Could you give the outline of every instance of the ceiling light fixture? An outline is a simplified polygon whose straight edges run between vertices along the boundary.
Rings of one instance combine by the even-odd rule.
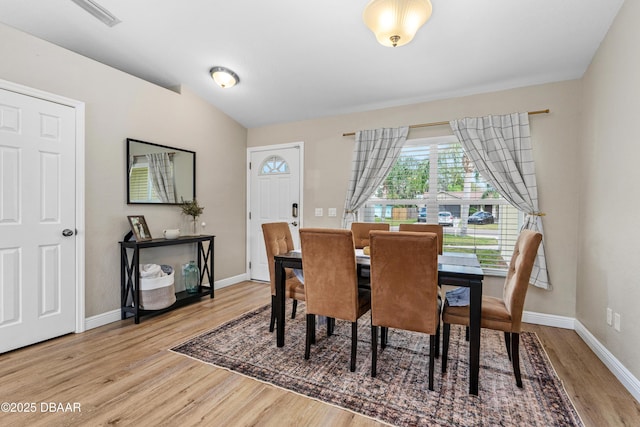
[[[401,46],[410,42],[414,37],[417,31],[430,17],[432,13],[432,6],[429,0],[372,0],[365,8],[363,15],[363,19],[368,28],[374,33],[379,43],[385,46],[393,47]]]
[[[109,27],[112,27],[121,22],[121,21],[106,9],[93,0],[70,0],[89,13]]]
[[[216,66],[211,69],[210,73],[213,79],[220,87],[225,88],[230,88],[234,86],[239,83],[239,79],[238,75],[231,70],[220,66]]]

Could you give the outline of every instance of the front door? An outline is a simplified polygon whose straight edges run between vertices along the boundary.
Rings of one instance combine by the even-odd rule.
[[[269,272],[262,228],[262,223],[277,222],[287,222],[290,228],[295,247],[299,249],[299,229],[302,219],[301,180],[301,167],[303,156],[303,147],[301,142],[297,144],[278,147],[255,148],[250,150],[249,243],[250,278],[256,280],[269,281]]]
[[[75,149],[76,137],[75,108],[6,90],[0,88],[0,353],[75,331],[76,324],[76,286]]]

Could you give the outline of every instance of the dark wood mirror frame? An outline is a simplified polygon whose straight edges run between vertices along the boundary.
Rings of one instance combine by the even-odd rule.
[[[186,201],[193,200],[196,196],[196,153],[192,151],[164,145],[128,138],[126,139],[126,166],[127,204],[149,204],[172,205],[181,204],[183,200]],[[134,157],[143,156],[147,154],[163,152],[172,153],[174,169],[176,203],[171,203],[148,201],[146,200],[142,201],[132,200],[131,195],[131,172],[135,162]]]

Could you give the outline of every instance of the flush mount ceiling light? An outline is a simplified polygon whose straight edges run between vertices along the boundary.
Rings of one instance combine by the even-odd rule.
[[[410,42],[414,37],[417,31],[430,17],[432,13],[432,6],[429,0],[372,0],[365,8],[363,15],[363,19],[368,28],[374,33],[379,43],[385,46],[393,47],[401,46]]]
[[[230,88],[234,86],[239,83],[239,79],[238,75],[231,70],[220,66],[216,66],[211,69],[210,73],[213,79],[220,87],[225,88]]]
[[[107,26],[112,27],[121,22],[121,21],[106,9],[93,0],[70,0],[102,22]]]

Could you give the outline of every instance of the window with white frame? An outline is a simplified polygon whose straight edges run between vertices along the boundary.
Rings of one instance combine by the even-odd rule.
[[[499,195],[480,175],[463,150],[455,136],[410,140],[406,142],[396,163],[383,183],[359,213],[359,219],[369,222],[388,222],[394,230],[400,223],[440,223],[444,229],[444,252],[475,252],[486,274],[502,274],[506,271],[523,219],[522,214]]]

